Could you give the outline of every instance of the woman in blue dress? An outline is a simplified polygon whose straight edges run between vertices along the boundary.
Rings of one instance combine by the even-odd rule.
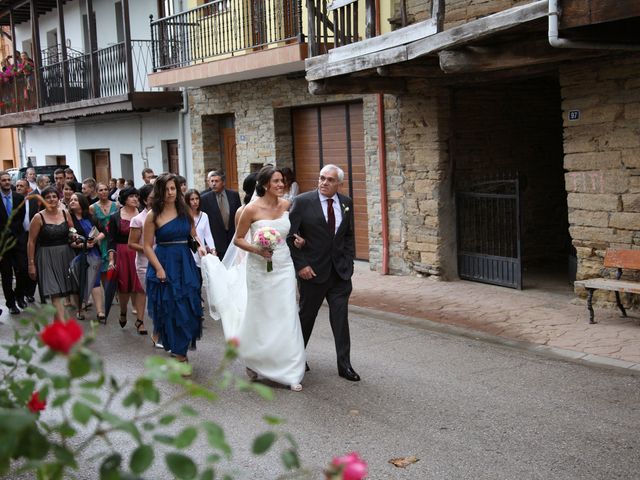
[[[146,287],[149,317],[154,320],[154,331],[160,335],[159,342],[163,344],[165,349],[171,351],[178,361],[186,362],[188,347],[194,347],[201,334],[202,305],[200,295],[200,277],[188,243],[189,236],[196,237],[193,219],[177,185],[176,176],[172,174],[162,174],[156,180],[154,186],[152,208],[145,221],[144,228],[144,252],[149,261],[146,279]],[[202,257],[207,252],[200,247],[199,252]]]

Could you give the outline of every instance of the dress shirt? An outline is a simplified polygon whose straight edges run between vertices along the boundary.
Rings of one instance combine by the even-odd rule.
[[[337,194],[336,194],[332,197],[333,201],[333,208],[335,216],[335,231],[337,231],[342,221],[343,216],[342,214],[342,210],[339,198]],[[328,216],[327,207],[328,203],[327,201],[329,197],[324,196],[322,193],[318,192],[321,203],[324,216],[326,221],[328,222]]]

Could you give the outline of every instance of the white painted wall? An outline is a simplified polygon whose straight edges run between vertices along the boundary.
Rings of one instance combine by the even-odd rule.
[[[166,113],[155,112],[140,114],[97,116],[74,122],[58,122],[26,129],[25,138],[27,155],[36,157],[35,165],[44,165],[46,156],[65,155],[67,165],[73,168],[79,178],[85,178],[92,175],[91,163],[86,151],[100,149],[110,149],[111,177],[119,177],[123,175],[120,161],[122,153],[132,155],[134,168],[134,179],[137,186],[142,185],[141,172],[145,165],[145,156],[149,166],[157,173],[163,172],[163,162],[166,162],[166,153],[163,149],[163,141],[178,139],[178,112]],[[191,152],[191,140],[188,136],[185,143],[187,172],[192,171]],[[187,127],[187,133],[191,130]]]
[[[116,0],[94,0],[93,5],[96,16],[98,48],[104,48],[116,43],[117,37],[115,18],[115,6]],[[153,0],[129,0],[131,37],[135,40],[150,39],[149,15],[153,14],[156,19],[158,15],[157,2]],[[84,0],[74,0],[64,5],[65,27],[66,38],[70,40],[71,48],[80,51],[86,51],[83,41],[82,15],[86,12]],[[47,47],[46,32],[54,29],[58,30],[58,17],[57,8],[38,18],[40,30],[40,40],[42,49]],[[31,39],[31,25],[29,21],[16,26],[16,35],[17,41],[16,45],[21,46],[23,41]],[[58,31],[58,38],[61,39]]]

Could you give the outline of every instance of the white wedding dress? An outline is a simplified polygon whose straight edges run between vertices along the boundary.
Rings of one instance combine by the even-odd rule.
[[[219,317],[222,322],[225,338],[236,337],[239,342],[238,353],[245,365],[262,376],[284,385],[299,385],[305,373],[305,350],[298,313],[295,269],[285,240],[290,227],[287,211],[280,218],[273,220],[260,220],[251,224],[250,235],[251,239],[259,228],[270,227],[278,230],[284,242],[277,246],[272,256],[273,270],[267,273],[267,261],[263,257],[240,250],[228,252],[222,263],[211,255],[204,256],[202,271],[210,306],[216,309],[210,312],[214,318]]]

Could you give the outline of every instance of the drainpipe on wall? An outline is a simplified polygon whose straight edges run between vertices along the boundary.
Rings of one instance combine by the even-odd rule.
[[[188,96],[186,88],[182,87],[182,95],[183,107],[179,112],[179,163],[180,161],[179,169],[181,173],[187,180],[187,185],[194,185],[193,178],[193,170],[187,171],[186,162],[185,129],[185,122],[184,118],[185,114],[188,114]]]
[[[640,50],[640,45],[635,45],[608,43],[601,43],[582,41],[576,41],[567,39],[559,38],[559,17],[558,0],[549,0],[548,5],[548,40],[551,47],[560,48],[590,49],[607,50],[625,50],[636,51]]]
[[[382,269],[381,273],[384,275],[389,275],[389,236],[388,213],[387,179],[386,156],[385,120],[384,99],[384,93],[377,93],[377,119],[378,147],[379,169],[380,203],[382,235]],[[381,34],[380,5],[380,0],[376,0],[375,5],[376,36]]]

